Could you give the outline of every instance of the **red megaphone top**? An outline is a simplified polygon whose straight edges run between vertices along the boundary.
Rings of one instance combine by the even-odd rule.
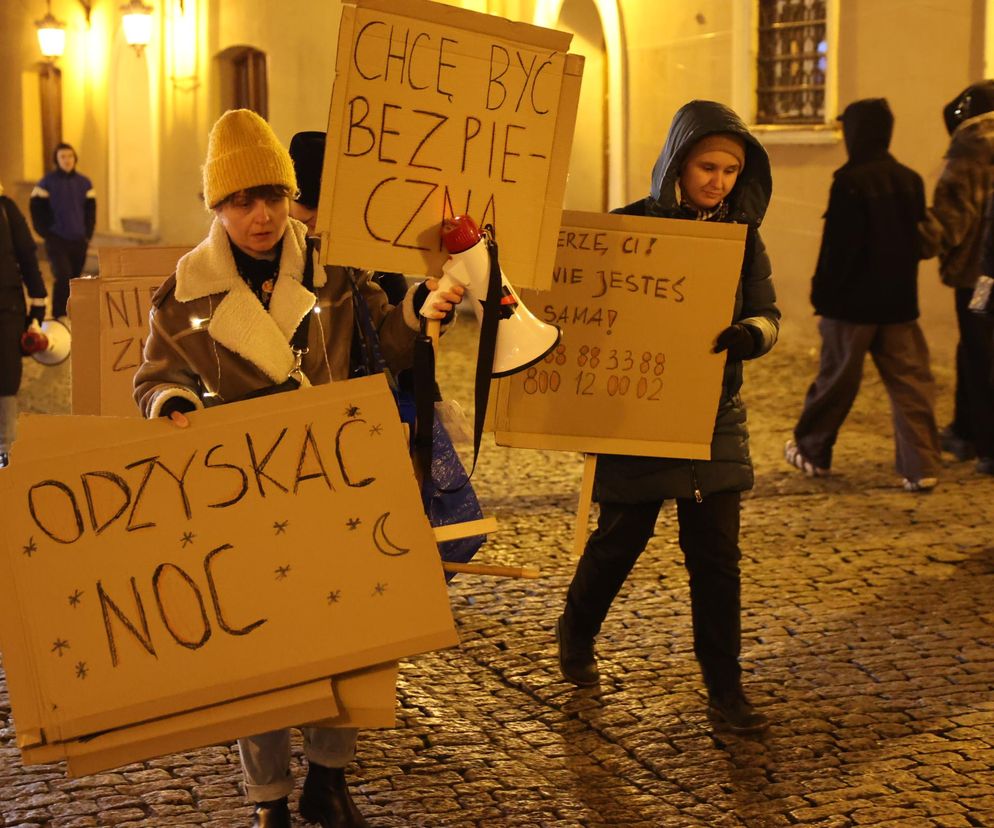
[[[482,233],[474,220],[467,214],[445,219],[442,223],[441,235],[444,246],[450,254],[456,254],[468,250],[478,243],[482,237]]]

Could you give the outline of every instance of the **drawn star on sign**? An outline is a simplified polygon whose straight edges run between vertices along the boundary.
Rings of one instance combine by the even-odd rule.
[[[327,598],[328,604],[335,604],[339,602],[341,591],[339,590],[333,590],[328,593]]]
[[[52,645],[51,652],[57,653],[60,658],[64,655],[63,651],[70,648],[69,642],[58,637]]]
[[[360,518],[356,517],[347,520],[347,525],[350,530],[356,530],[361,523],[362,522]]]
[[[288,525],[289,520],[285,520],[281,522],[276,520],[273,524],[273,527],[277,535],[285,533]]]
[[[354,417],[358,416],[360,412],[360,408],[355,405],[349,405],[347,408],[345,413],[347,417]]]
[[[89,671],[87,666],[85,662],[81,661],[76,664],[76,677],[80,679],[85,679]]]
[[[83,591],[76,589],[68,598],[69,605],[75,608],[80,604]]]
[[[372,426],[369,430],[369,434],[372,436],[378,436],[382,434],[382,426],[379,424],[377,424]]]
[[[37,545],[32,536],[29,539],[28,543],[24,545],[22,550],[25,555],[31,557],[34,552],[38,551]]]
[[[183,533],[181,540],[182,547],[186,548],[185,547],[193,543],[195,535],[192,531],[188,531]]]
[[[286,565],[278,567],[274,570],[277,580],[281,580],[286,579],[291,569],[291,565]]]
[[[370,597],[381,596],[385,593],[388,584],[378,582],[374,588],[373,594],[372,592]]]

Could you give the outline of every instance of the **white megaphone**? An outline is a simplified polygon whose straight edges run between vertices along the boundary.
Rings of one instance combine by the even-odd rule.
[[[65,361],[69,356],[71,347],[71,335],[69,329],[62,323],[53,319],[48,319],[40,327],[35,320],[21,337],[21,348],[24,353],[31,356],[40,363],[47,366],[57,365]]]
[[[501,285],[500,312],[492,373],[496,377],[506,376],[525,369],[540,361],[558,345],[562,334],[558,327],[541,321],[526,308],[501,270]],[[490,270],[490,257],[485,237],[471,217],[463,215],[444,220],[442,226],[442,240],[451,257],[443,265],[439,287],[426,298],[422,308],[430,308],[438,294],[457,284],[464,286],[478,319],[482,322],[484,302],[487,296]]]

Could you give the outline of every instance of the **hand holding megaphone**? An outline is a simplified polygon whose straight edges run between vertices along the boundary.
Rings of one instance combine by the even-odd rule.
[[[491,253],[484,235],[470,216],[456,216],[442,221],[442,242],[451,256],[442,267],[442,276],[436,289],[429,294],[422,308],[422,316],[429,317],[425,310],[438,301],[440,295],[456,284],[464,287],[479,321],[482,322],[483,306],[487,296],[491,264]],[[526,308],[501,270],[499,320],[492,375],[499,377],[520,371],[539,361],[555,348],[562,336],[558,326],[543,323]]]
[[[30,326],[22,335],[21,340],[22,353],[26,356],[30,356],[40,363],[49,366],[60,364],[69,356],[71,345],[71,335],[67,327],[57,320],[48,320],[40,325],[36,318],[32,318]]]

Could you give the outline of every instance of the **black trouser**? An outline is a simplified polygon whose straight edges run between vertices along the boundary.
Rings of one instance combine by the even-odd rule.
[[[951,427],[957,436],[973,442],[979,457],[994,457],[994,367],[994,347],[991,342],[994,337],[994,317],[975,313],[967,308],[973,292],[973,288],[955,288],[955,305],[960,338],[956,355],[956,382],[954,418]]]
[[[693,499],[677,498],[679,541],[689,575],[695,652],[708,688],[717,692],[739,686],[741,672],[739,658],[741,642],[739,544],[740,492],[724,492],[708,495],[700,504]],[[652,535],[662,501],[641,504],[601,503],[597,529],[589,538],[568,591],[565,612],[565,623],[580,637],[592,637],[597,635],[613,601]]]
[[[56,318],[66,315],[70,290],[69,281],[81,275],[85,265],[88,243],[87,239],[69,240],[53,235],[45,239],[45,247],[52,271],[54,283],[52,298],[52,316]]]

